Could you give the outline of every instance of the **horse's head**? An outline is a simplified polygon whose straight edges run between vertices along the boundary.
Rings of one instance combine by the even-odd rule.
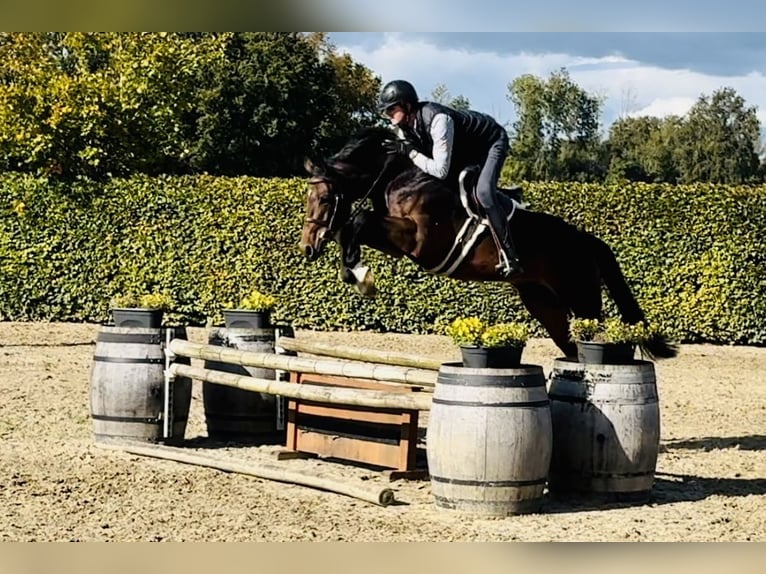
[[[382,141],[394,137],[388,129],[371,128],[362,131],[327,162],[306,160],[305,167],[310,176],[305,219],[300,242],[300,248],[309,260],[314,261],[320,256],[327,241],[333,238],[349,219],[353,202],[361,198],[375,186],[391,158],[382,147]]]
[[[335,235],[346,221],[349,215],[352,201],[344,191],[344,187],[339,173],[323,162],[313,162],[307,159],[304,165],[310,176],[306,207],[306,214],[299,247],[310,261],[316,260],[320,255],[327,241]]]

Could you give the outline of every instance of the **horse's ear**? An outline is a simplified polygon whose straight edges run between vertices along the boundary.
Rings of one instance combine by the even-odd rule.
[[[306,157],[304,161],[304,168],[308,174],[313,174],[314,168],[314,164],[310,157]]]

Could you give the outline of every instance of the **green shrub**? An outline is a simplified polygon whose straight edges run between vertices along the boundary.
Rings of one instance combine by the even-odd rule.
[[[535,336],[545,333],[524,309],[513,287],[502,283],[468,283],[428,275],[406,259],[396,259],[364,247],[363,257],[375,274],[379,295],[373,300],[361,298],[354,289],[340,281],[338,249],[332,243],[319,261],[308,263],[297,248],[303,220],[306,180],[209,177],[134,177],[98,183],[82,180],[69,183],[8,173],[0,177],[0,320],[105,321],[111,300],[118,293],[167,293],[175,301],[169,320],[198,325],[216,319],[226,304],[257,288],[280,300],[273,319],[291,321],[295,327],[328,330],[370,330],[416,333],[442,333],[454,316],[481,317],[489,324],[524,322]],[[534,208],[556,214],[601,237],[612,247],[630,285],[649,320],[678,342],[766,344],[766,248],[763,237],[766,226],[766,187],[690,185],[684,186],[637,184],[628,186],[539,183],[525,185],[525,195]],[[617,316],[614,305],[607,296],[605,314]]]

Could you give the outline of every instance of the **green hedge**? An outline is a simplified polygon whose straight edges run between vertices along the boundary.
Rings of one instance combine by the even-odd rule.
[[[726,343],[765,344],[766,337],[766,187],[696,185],[674,186],[663,184],[633,184],[627,185],[537,184],[529,186],[529,194],[535,204],[597,234],[612,246],[628,280],[647,315],[681,340],[688,342],[704,341]]]
[[[252,178],[176,177],[116,179],[102,185],[90,182],[62,183],[8,173],[0,177],[0,319],[14,320],[106,321],[110,297],[124,290],[165,289],[177,302],[174,319],[195,325],[219,321],[221,308],[256,287],[280,297],[276,318],[291,321],[296,327],[432,333],[458,315],[479,314],[490,320],[526,320],[540,334],[539,326],[528,317],[511,286],[493,283],[464,283],[426,275],[407,260],[397,260],[368,249],[363,255],[374,271],[380,293],[374,300],[365,299],[339,280],[337,250],[332,244],[320,262],[308,263],[298,251],[306,187],[304,179],[271,180]],[[536,208],[556,213],[602,237],[612,245],[646,313],[681,340],[758,344],[766,343],[766,299],[763,232],[766,227],[766,188],[646,185],[633,185],[623,188],[575,184],[529,184],[525,193]]]

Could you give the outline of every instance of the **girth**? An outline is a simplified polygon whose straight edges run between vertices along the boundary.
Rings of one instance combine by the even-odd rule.
[[[475,192],[476,175],[478,175],[475,169],[465,168],[459,176],[459,196],[466,215],[466,219],[457,234],[454,242],[446,256],[437,266],[426,270],[428,273],[447,276],[451,276],[481,239],[489,228],[489,224],[480,209]],[[512,218],[519,204],[508,195],[498,197],[506,208],[508,221]],[[520,199],[521,188],[516,186],[507,191],[512,193],[517,192]]]

